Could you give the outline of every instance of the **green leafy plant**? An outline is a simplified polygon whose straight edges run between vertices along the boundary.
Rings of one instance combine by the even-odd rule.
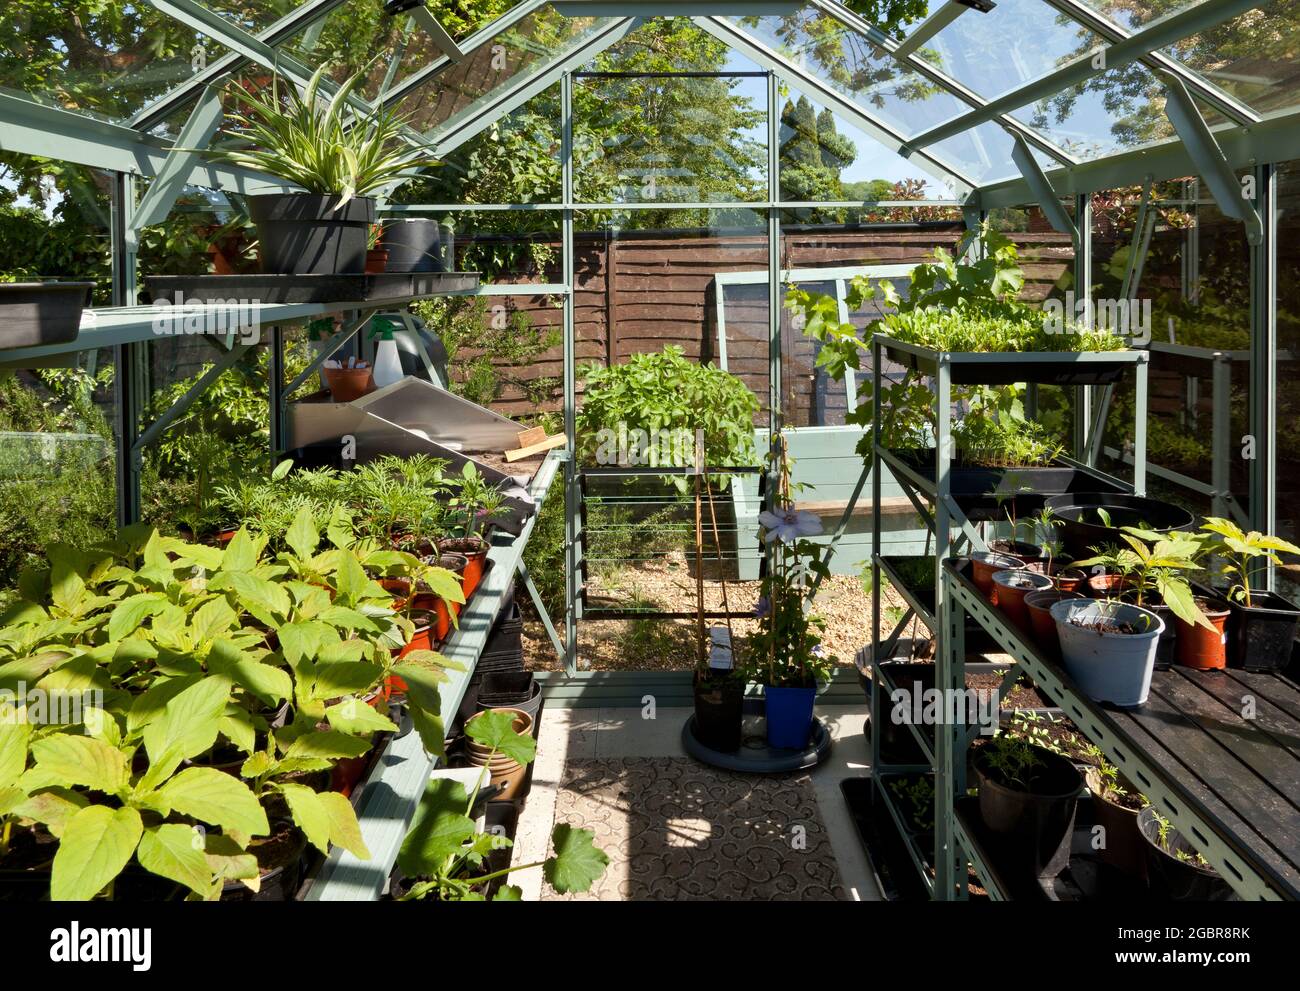
[[[1280,566],[1283,562],[1278,554],[1300,555],[1300,547],[1282,538],[1257,531],[1244,532],[1234,521],[1210,516],[1200,528],[1208,535],[1214,535],[1207,549],[1209,554],[1222,560],[1217,573],[1229,581],[1229,595],[1248,608],[1252,607],[1251,573],[1255,568],[1267,562]]]
[[[609,857],[594,845],[594,833],[560,822],[552,831],[553,855],[540,862],[510,866],[496,871],[483,872],[484,861],[490,852],[511,845],[507,838],[478,830],[471,814],[486,777],[491,756],[501,753],[524,765],[535,759],[535,740],[513,729],[514,713],[507,710],[492,710],[467,723],[466,732],[471,738],[490,749],[489,757],[472,790],[455,780],[437,778],[429,782],[398,856],[398,867],[413,882],[400,900],[434,898],[444,901],[484,901],[484,890],[491,882],[520,870],[542,868],[546,880],[560,893],[588,891],[608,865]],[[523,896],[517,887],[506,885],[494,895],[493,901],[518,901]]]
[[[599,436],[601,431],[687,431],[693,438],[698,430],[703,431],[705,465],[711,466],[747,466],[755,464],[754,418],[760,408],[757,399],[741,379],[715,366],[690,361],[679,346],[668,346],[660,352],[632,355],[626,362],[605,368],[590,366],[582,371],[586,384],[577,424],[580,456],[589,463],[597,458],[598,448],[609,439]],[[686,479],[677,479],[680,490],[685,491]]]
[[[410,147],[404,140],[405,119],[390,108],[374,112],[354,108],[348,101],[365,77],[358,72],[341,83],[327,101],[321,89],[328,66],[317,68],[301,94],[295,85],[275,75],[270,98],[237,86],[232,95],[244,112],[231,114],[240,142],[238,147],[215,149],[207,153],[216,160],[286,179],[311,193],[340,197],[340,207],[354,197],[369,195],[396,181],[413,176],[419,168],[439,164],[423,146]]]
[[[1079,567],[1103,566],[1108,571],[1124,576],[1125,597],[1140,607],[1157,600],[1184,622],[1214,630],[1214,626],[1196,605],[1195,597],[1186,573],[1199,569],[1198,558],[1205,552],[1205,541],[1194,535],[1166,535],[1138,527],[1124,526],[1119,533],[1125,545],[1098,549],[1093,557],[1077,562]]]
[[[980,748],[978,758],[994,779],[1007,786],[1029,792],[1037,778],[1047,766],[1035,744],[1022,736],[1012,733],[1002,732],[995,735]]]

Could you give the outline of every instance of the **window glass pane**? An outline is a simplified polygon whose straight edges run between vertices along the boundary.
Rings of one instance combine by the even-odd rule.
[[[22,5],[17,11],[6,8],[0,23],[0,87],[40,102],[111,120],[125,120],[154,99],[189,79],[198,69],[228,53],[226,49],[147,4],[108,3],[76,6],[46,3]]]
[[[1293,160],[1280,165],[1278,174],[1277,301],[1277,385],[1276,414],[1279,427],[1277,438],[1276,514],[1279,534],[1294,543],[1300,544],[1300,432],[1293,428],[1300,420],[1300,161]],[[1300,605],[1300,563],[1292,556],[1276,574],[1277,590]]]

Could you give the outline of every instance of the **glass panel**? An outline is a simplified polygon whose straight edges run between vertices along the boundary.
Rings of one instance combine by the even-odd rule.
[[[5,535],[0,544],[0,610],[10,598],[22,568],[37,561],[51,544],[63,542],[83,549],[112,536],[116,531],[114,431],[116,395],[112,349],[80,354],[80,368],[0,371],[0,523]]]
[[[985,13],[969,9],[922,46],[918,53],[948,75],[986,99],[993,99],[1026,83],[1048,74],[1065,62],[1102,43],[1099,37],[1038,0],[1000,0],[992,11]]]
[[[680,203],[765,200],[767,196],[767,82],[762,76],[628,76],[596,74],[575,79],[575,156],[578,163],[575,196],[581,202],[673,202]]]
[[[202,5],[219,14],[246,32],[255,35],[302,5],[303,0],[201,0]],[[374,8],[382,12],[382,4],[374,4]],[[352,8],[360,5],[347,5]]]
[[[599,17],[563,17],[548,7],[531,13],[456,63],[451,64],[401,97],[398,103],[399,112],[412,116],[412,127],[427,130],[455,119],[472,119],[481,103],[515,83],[537,75],[577,48],[614,19]]]
[[[1019,177],[1020,173],[1011,156],[1014,140],[1008,132],[996,123],[986,122],[934,144],[929,149],[938,159],[951,164],[977,183],[986,184],[1013,177]],[[1058,166],[1055,160],[1031,146],[1031,153],[1046,171]]]
[[[1300,10],[1291,0],[1275,0],[1218,25],[1199,32],[1166,49],[1166,54],[1178,59],[1205,79],[1266,116],[1295,107],[1300,86]]]
[[[1081,85],[1061,92],[1014,112],[1012,116],[1071,154],[1086,161],[1175,136],[1175,132],[1164,111],[1164,88],[1158,79],[1142,65],[1134,63],[1121,68],[1109,70]]]
[[[1248,462],[1241,458],[1238,439],[1248,431],[1250,301],[1249,250],[1241,223],[1223,216],[1198,179],[1158,183],[1154,194],[1155,222],[1134,297],[1139,301],[1137,334],[1150,334],[1152,351],[1148,429],[1148,463],[1177,473],[1188,481],[1148,475],[1148,487],[1157,498],[1167,498],[1197,512],[1227,517],[1248,508]],[[1128,269],[1141,189],[1129,187],[1094,196],[1094,293],[1099,315],[1106,303],[1123,299],[1123,280]],[[1118,390],[1107,425],[1106,443],[1114,472],[1128,476],[1129,466],[1119,460],[1128,457],[1133,408],[1130,388]],[[1231,361],[1216,362],[1213,356],[1219,349],[1237,353]],[[1226,494],[1212,499],[1211,489]]]
[[[390,60],[400,53],[402,57],[399,67],[402,76],[426,63],[428,53],[421,50],[422,31],[407,35],[407,18],[386,16],[381,2],[370,4],[347,3],[322,19],[308,26],[281,44],[279,50],[312,68],[328,63],[331,77],[339,83],[358,72],[363,72],[366,78],[357,92],[368,98],[375,98],[388,75]],[[432,59],[441,54],[434,51]]]
[[[39,4],[6,11],[0,22],[0,88],[52,105],[112,120],[126,119],[154,99],[190,78],[198,69],[228,53],[225,48],[146,4],[99,4],[74,8],[58,4]]]
[[[782,105],[780,137],[781,198],[786,201],[895,201],[954,198],[954,190],[912,161],[896,154],[818,102],[792,89]],[[885,207],[873,210],[804,208],[794,215],[801,223],[862,222],[903,222],[954,216],[943,208],[922,207],[919,214],[907,208]]]
[[[1300,243],[1300,161],[1294,160],[1280,165],[1278,174],[1277,301],[1277,342],[1278,354],[1276,414],[1279,427],[1277,438],[1276,515],[1279,535],[1300,546],[1300,432],[1293,428],[1300,419],[1300,254],[1296,251]],[[1275,574],[1276,590],[1300,605],[1300,563],[1293,556]]]
[[[397,190],[395,201],[403,203],[448,204],[512,204],[561,203],[562,197],[561,125],[560,90],[558,83],[496,122],[494,126],[478,134],[442,158],[440,166],[427,170],[426,177],[406,183]],[[519,215],[511,222],[517,225],[521,222]],[[585,167],[579,162],[579,176]]]
[[[1088,6],[1124,28],[1134,30],[1199,3],[1202,0],[1174,0],[1170,2],[1163,0],[1083,0]]]
[[[864,111],[903,135],[915,135],[966,110],[969,106],[915,72],[901,67],[894,59],[863,36],[815,8],[807,8],[793,15],[729,18],[757,40],[834,89],[855,101]]]

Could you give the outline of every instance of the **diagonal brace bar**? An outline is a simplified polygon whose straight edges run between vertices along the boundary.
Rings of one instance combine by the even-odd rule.
[[[144,431],[132,446],[132,454],[137,455],[180,418],[200,395],[210,386],[213,381],[237,362],[253,346],[248,344],[239,344],[219,357],[209,370],[202,375],[181,398]]]
[[[1029,148],[1023,137],[1018,134],[1013,134],[1012,158],[1037,200],[1046,218],[1057,231],[1070,235],[1075,246],[1079,243],[1079,232]]]

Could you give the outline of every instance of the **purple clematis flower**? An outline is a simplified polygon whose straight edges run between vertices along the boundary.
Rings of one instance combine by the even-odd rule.
[[[796,510],[793,506],[778,507],[774,512],[765,511],[759,514],[758,520],[767,532],[764,540],[769,544],[775,540],[791,543],[802,537],[822,534],[823,530],[820,518],[814,513]]]
[[[755,617],[761,619],[770,615],[771,609],[770,602],[766,596],[760,596],[757,601],[754,611]]]

